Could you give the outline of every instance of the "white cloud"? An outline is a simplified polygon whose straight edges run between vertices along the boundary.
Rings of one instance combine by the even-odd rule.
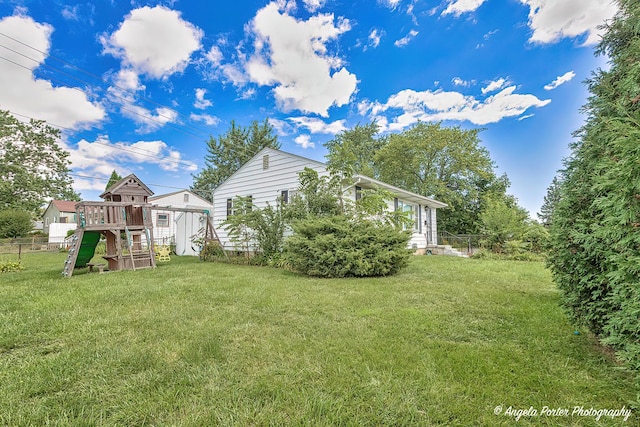
[[[481,89],[481,91],[483,95],[500,89],[504,87],[507,83],[506,79],[502,78],[497,79],[499,80],[492,81],[485,87]]]
[[[296,109],[305,112],[328,116],[328,109],[333,106],[341,106],[347,104],[356,88],[357,81],[356,76],[340,65],[342,61],[328,53],[327,44],[351,28],[348,20],[339,18],[335,20],[333,14],[321,14],[313,16],[305,21],[300,21],[280,11],[277,3],[272,2],[259,11],[251,23],[250,28],[255,38],[253,54],[245,65],[248,78],[253,82],[263,86],[274,86],[273,93],[280,109],[287,111]]]
[[[63,86],[54,87],[50,81],[34,77],[33,71],[41,66],[48,56],[51,45],[50,37],[54,30],[52,26],[36,22],[29,16],[11,16],[0,19],[0,32],[23,43],[19,43],[4,36],[0,36],[0,43],[7,48],[0,47],[0,55],[8,60],[0,60],[0,108],[30,117],[45,120],[51,124],[74,129],[84,129],[103,120],[106,114],[102,105],[96,102],[91,102],[87,94],[80,89]],[[37,50],[29,49],[25,45],[31,46]]]
[[[205,109],[213,105],[213,103],[209,100],[205,99],[204,97],[207,92],[207,90],[203,88],[196,88],[195,90],[195,94],[196,100],[194,103],[194,107],[198,109]]]
[[[498,93],[481,100],[471,96],[466,96],[458,92],[449,92],[441,90],[417,92],[409,89],[401,91],[393,95],[383,104],[379,102],[362,102],[359,106],[359,112],[363,115],[368,114],[380,124],[386,116],[393,116],[385,130],[401,130],[419,121],[440,121],[444,120],[467,121],[477,125],[481,125],[497,122],[507,117],[514,117],[522,114],[531,107],[542,107],[548,104],[551,100],[540,100],[536,96],[528,94],[514,94],[515,86],[510,86],[503,89]]]
[[[300,135],[294,139],[295,143],[299,145],[304,149],[315,148],[315,143],[311,142],[310,136],[308,135]]]
[[[226,80],[230,81],[234,86],[244,86],[249,80],[248,76],[244,72],[238,65],[229,63],[220,66],[222,73]]]
[[[217,46],[213,45],[207,53],[206,52],[205,58],[211,63],[213,67],[217,67],[220,65],[223,58],[223,55],[221,51]]]
[[[326,2],[326,0],[303,0],[305,7],[309,12],[313,13],[324,6]]]
[[[204,122],[207,125],[212,126],[216,126],[219,124],[220,120],[219,118],[206,114],[197,114],[193,113],[189,116],[191,120]]]
[[[396,9],[400,2],[400,0],[378,0],[379,2],[380,3],[386,7],[393,10]]]
[[[346,130],[345,124],[345,120],[338,120],[331,123],[326,123],[320,119],[307,117],[290,117],[289,120],[294,123],[299,127],[303,127],[309,130],[313,134],[332,134],[334,135]]]
[[[77,147],[67,147],[70,154],[71,167],[76,171],[82,171],[93,176],[109,176],[113,170],[123,169],[123,165],[130,163],[154,165],[165,171],[197,171],[197,164],[182,159],[182,153],[168,146],[165,142],[157,140],[151,141],[138,141],[134,143],[118,142],[111,142],[107,136],[98,136],[96,140],[92,142],[84,139],[78,142]]]
[[[369,34],[368,38],[369,42],[367,46],[370,47],[376,48],[379,46],[383,32],[375,28],[373,28]]]
[[[178,112],[168,107],[157,107],[152,110],[138,104],[136,93],[144,90],[145,86],[140,85],[137,73],[122,69],[114,79],[115,84],[107,89],[107,99],[119,108],[122,115],[132,120],[139,125],[137,133],[148,133],[156,130],[168,123],[173,123],[178,121]]]
[[[517,119],[518,121],[522,121],[526,119],[530,118],[534,116],[534,114],[528,114],[523,116],[522,116]]]
[[[466,81],[462,79],[459,77],[453,77],[451,81],[456,86],[469,87],[471,86],[471,82],[470,81]]]
[[[611,0],[519,0],[529,7],[529,26],[533,31],[529,42],[538,43],[554,43],[563,38],[571,38],[586,35],[585,45],[591,45],[597,43],[600,38],[600,31],[597,27],[613,17],[617,11],[617,5]]]
[[[397,47],[403,47],[407,45],[413,38],[419,34],[417,30],[411,30],[408,34],[408,35],[400,39],[395,41],[394,44]]]
[[[447,7],[442,13],[442,15],[452,14],[457,17],[458,17],[464,13],[472,12],[478,9],[486,0],[449,0],[449,3]]]
[[[273,126],[279,136],[288,136],[294,130],[292,126],[287,122],[286,121],[272,118],[269,118],[269,124]]]
[[[79,21],[79,6],[81,5],[76,5],[72,7],[68,5],[67,5],[62,9],[61,13],[64,19],[69,20]]]
[[[552,90],[563,84],[568,82],[573,79],[576,75],[577,74],[573,71],[569,71],[561,76],[558,76],[554,81],[549,84],[545,85],[544,88],[546,90]]]
[[[114,80],[115,85],[120,89],[123,89],[129,91],[135,91],[144,90],[145,86],[141,85],[140,82],[139,76],[134,70],[128,69],[121,69],[118,73]]]
[[[104,53],[108,53],[122,60],[125,65],[142,74],[159,79],[184,70],[190,62],[191,54],[200,49],[203,32],[192,24],[182,19],[179,12],[160,6],[151,8],[146,6],[131,11],[121,24],[118,30],[109,36],[103,35],[100,40],[104,48]]]

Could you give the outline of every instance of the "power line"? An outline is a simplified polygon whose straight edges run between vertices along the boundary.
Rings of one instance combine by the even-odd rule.
[[[156,119],[150,116],[144,115],[138,112],[120,105],[120,109],[131,113],[150,121],[169,126],[178,131],[190,136],[201,137],[205,135],[201,133],[197,134],[193,132],[181,129],[170,122],[164,122]],[[54,67],[44,64],[44,66],[62,74],[91,86],[91,83],[76,77]],[[17,66],[32,72],[30,68],[0,55],[0,59],[2,59]],[[39,63],[36,59],[31,58],[21,53],[12,50],[1,44],[0,46],[18,54],[34,62]],[[65,86],[71,89],[81,92],[89,97],[91,95],[84,90],[74,86]],[[110,93],[111,96],[121,99],[129,104],[130,100],[114,93]],[[50,80],[65,84],[67,83],[51,76],[47,76]],[[158,113],[158,117],[163,117],[169,120],[173,118]],[[99,88],[105,92],[107,91],[103,88]]]
[[[190,189],[182,187],[169,186],[165,185],[149,183],[144,184],[148,186],[179,190],[188,190],[194,192],[206,193],[208,196],[212,191],[209,189]],[[74,173],[67,173],[71,176],[80,178],[104,181],[108,182],[110,178],[104,178],[88,176]]]
[[[109,82],[102,77],[81,68],[52,54],[45,52],[19,40],[0,31],[1,35],[17,43],[42,54],[47,58],[52,58],[62,63],[71,68],[96,79],[109,86],[117,88],[128,93],[132,93],[134,97],[138,97],[137,93],[132,91],[128,88],[123,87],[115,83]],[[187,116],[164,104],[159,103],[145,96],[141,96],[142,100],[146,101],[161,107],[176,111],[176,113],[186,119],[190,119]],[[90,86],[96,86],[87,81],[74,76],[47,64],[42,63],[46,67],[66,75],[73,79],[84,83]],[[41,62],[22,53],[8,47],[4,45],[0,45],[2,47],[37,63],[41,65]],[[207,134],[207,132],[189,124],[183,124],[185,127],[190,128],[201,134]],[[22,65],[9,60],[8,61],[20,66]],[[170,120],[172,118],[165,116],[157,114]],[[111,95],[124,99],[116,95]],[[130,111],[136,114],[136,112]],[[23,66],[23,68],[28,68]]]
[[[178,163],[183,164],[191,167],[194,163],[187,160],[179,159],[174,159],[166,156],[162,157],[155,153],[151,151],[140,148],[128,148],[99,141],[95,141],[90,144],[97,144],[109,147],[110,148],[132,153],[138,155],[155,159],[161,161],[165,161],[173,163]],[[35,120],[34,118],[21,114],[9,111],[11,114],[26,118]],[[69,129],[62,126],[50,123],[46,123],[64,129]]]

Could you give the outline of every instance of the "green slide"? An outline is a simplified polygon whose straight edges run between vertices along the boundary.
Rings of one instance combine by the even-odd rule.
[[[101,235],[99,232],[93,231],[86,231],[83,233],[83,237],[78,248],[78,253],[75,264],[74,268],[78,268],[85,267],[90,261],[94,256],[96,247],[100,239]]]

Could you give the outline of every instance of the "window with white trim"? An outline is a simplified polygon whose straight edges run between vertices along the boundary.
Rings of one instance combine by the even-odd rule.
[[[169,213],[157,213],[156,220],[156,227],[169,227]]]

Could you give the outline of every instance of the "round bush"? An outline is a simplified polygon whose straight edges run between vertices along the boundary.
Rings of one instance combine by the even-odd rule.
[[[285,244],[285,258],[292,269],[311,276],[326,277],[360,277],[385,276],[395,274],[406,265],[411,252],[406,248],[410,237],[408,232],[396,230],[394,227],[369,221],[354,221],[342,216],[309,219],[298,222],[292,226],[294,234],[288,238]]]

